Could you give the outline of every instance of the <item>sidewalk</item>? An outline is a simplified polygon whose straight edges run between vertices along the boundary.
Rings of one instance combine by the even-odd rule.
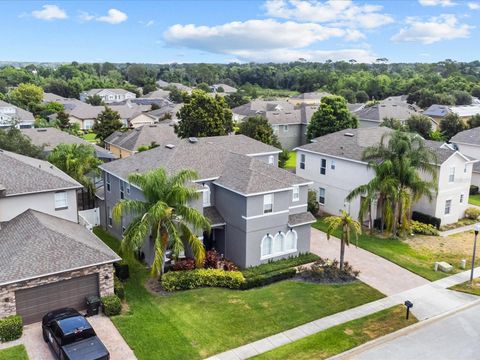
[[[418,320],[424,320],[461,307],[478,300],[476,296],[448,290],[447,287],[467,281],[470,275],[470,270],[412,289],[354,308],[313,321],[297,327],[239,347],[213,356],[206,360],[242,360],[268,351],[337,325],[366,316],[398,304],[403,304],[405,300],[410,300],[414,304],[412,311]],[[475,277],[480,276],[480,266],[475,271]]]
[[[441,237],[446,237],[452,235],[469,231],[472,231],[474,227],[474,224],[470,225],[469,225],[445,231],[438,232]]]

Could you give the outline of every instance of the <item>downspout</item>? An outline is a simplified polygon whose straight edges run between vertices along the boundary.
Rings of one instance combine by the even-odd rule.
[[[4,185],[0,183],[0,199],[6,196],[6,189]],[[0,231],[1,229],[1,220],[0,222]]]

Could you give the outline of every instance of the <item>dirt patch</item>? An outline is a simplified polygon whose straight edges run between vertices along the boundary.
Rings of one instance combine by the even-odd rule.
[[[453,254],[464,255],[466,256],[471,254],[473,250],[473,245],[474,237],[473,232],[465,232],[445,237],[420,235],[409,238],[406,242],[415,249],[422,250],[426,250],[433,253],[444,254]]]
[[[156,278],[149,278],[145,283],[144,285],[148,292],[154,295],[166,296],[170,296],[173,294],[170,292],[165,291],[161,285],[160,281]]]
[[[344,330],[344,332],[346,335],[350,335],[349,336],[354,334],[354,331],[351,329],[348,328]]]

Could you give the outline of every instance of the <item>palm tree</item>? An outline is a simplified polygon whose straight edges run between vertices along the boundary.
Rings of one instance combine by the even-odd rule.
[[[130,215],[135,217],[125,231],[121,246],[122,253],[132,252],[140,248],[147,237],[151,234],[155,251],[154,260],[152,266],[152,275],[159,276],[163,274],[166,251],[171,248],[174,257],[178,257],[179,253],[184,250],[184,244],[188,244],[192,252],[198,267],[202,266],[205,255],[205,251],[202,241],[195,235],[196,231],[210,231],[210,222],[196,209],[189,206],[190,201],[198,199],[200,195],[193,186],[186,185],[196,179],[198,175],[192,170],[183,170],[172,176],[168,176],[165,170],[161,168],[143,174],[135,173],[128,177],[129,182],[142,189],[145,200],[122,199],[113,209],[113,217],[116,222],[120,222],[123,215]]]
[[[92,195],[94,192],[94,185],[92,179],[89,175],[98,173],[98,166],[103,163],[97,158],[94,148],[92,146],[85,144],[60,144],[51,151],[48,157],[48,161],[63,171],[83,185]]]
[[[340,241],[341,239],[340,256],[340,270],[343,270],[344,266],[345,245],[349,246],[352,232],[355,237],[357,243],[358,239],[358,236],[361,232],[361,226],[359,222],[352,219],[348,213],[343,209],[340,216],[332,216],[325,218],[325,220],[328,226],[327,231],[327,239],[330,239],[331,234],[336,230],[339,229],[342,231]]]

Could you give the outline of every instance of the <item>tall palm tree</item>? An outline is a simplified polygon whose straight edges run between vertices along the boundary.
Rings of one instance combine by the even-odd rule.
[[[210,231],[210,221],[197,210],[189,206],[189,202],[199,198],[200,194],[188,183],[198,178],[197,174],[190,170],[183,170],[172,176],[168,176],[165,170],[161,168],[142,174],[131,174],[128,178],[129,182],[142,189],[145,200],[122,199],[113,209],[113,217],[116,222],[120,222],[123,215],[130,215],[134,217],[124,234],[121,246],[122,253],[132,252],[140,248],[148,236],[152,236],[155,253],[151,271],[154,276],[159,276],[163,274],[166,251],[171,248],[174,257],[178,257],[179,253],[184,250],[184,244],[188,244],[194,256],[197,266],[202,266],[205,255],[205,251],[202,241],[195,235],[196,231]]]
[[[340,260],[340,270],[343,270],[344,266],[345,245],[349,246],[352,233],[355,237],[356,241],[358,241],[358,236],[361,232],[361,226],[359,222],[354,220],[345,210],[342,210],[341,216],[331,216],[326,218],[325,220],[328,226],[327,231],[327,239],[330,239],[331,234],[336,230],[340,228],[341,232]]]
[[[48,161],[69,175],[80,183],[92,194],[94,193],[94,185],[92,179],[89,175],[98,173],[98,166],[103,163],[97,158],[94,148],[92,146],[84,144],[59,144],[51,151],[48,157]]]

